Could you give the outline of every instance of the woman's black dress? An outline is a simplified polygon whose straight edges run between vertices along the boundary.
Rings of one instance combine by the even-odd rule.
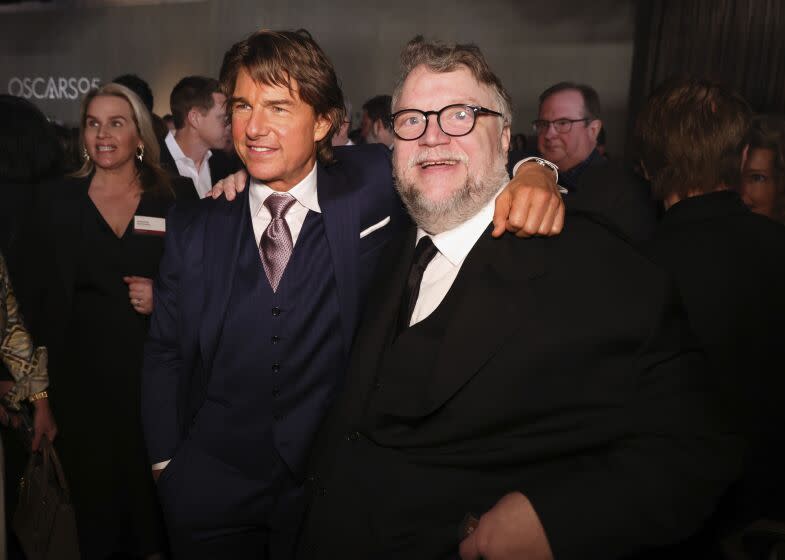
[[[140,414],[140,371],[149,318],[134,311],[123,276],[142,276],[155,279],[163,249],[163,235],[140,231],[135,225],[138,217],[164,217],[174,199],[143,193],[135,216],[119,239],[103,218],[85,191],[79,214],[81,234],[75,251],[73,299],[59,368],[52,372],[56,390],[51,402],[60,429],[57,444],[70,485],[76,513],[83,558],[138,557],[165,550],[165,533],[143,441]]]

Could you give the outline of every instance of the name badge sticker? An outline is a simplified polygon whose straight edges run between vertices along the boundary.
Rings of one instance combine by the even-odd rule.
[[[153,235],[163,236],[165,233],[165,226],[166,222],[165,218],[135,215],[134,218],[134,234]]]

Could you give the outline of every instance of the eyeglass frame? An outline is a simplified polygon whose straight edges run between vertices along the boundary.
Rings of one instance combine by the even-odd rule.
[[[500,117],[505,118],[502,113],[477,105],[457,103],[448,105],[437,111],[424,111],[417,109],[404,109],[397,111],[390,116],[389,123],[394,135],[399,139],[405,141],[419,140],[426,132],[429,124],[429,115],[437,115],[436,121],[441,131],[448,136],[453,137],[462,137],[471,133],[476,125],[478,114],[487,114]],[[474,114],[471,128],[467,132],[460,134],[452,134],[445,131],[442,126],[440,120],[442,112],[452,107],[465,107],[472,110]],[[406,112],[416,112],[424,116],[425,126],[421,134],[413,138],[402,138],[395,129],[395,117]]]
[[[537,129],[537,123],[548,123],[547,127],[543,128],[543,132],[547,132],[553,125],[555,132],[564,134],[571,131],[574,123],[579,122],[583,122],[587,124],[596,119],[592,117],[584,117],[579,119],[575,119],[561,118],[553,120],[541,119],[536,119],[531,122],[532,127],[535,133],[540,134],[542,133]],[[569,122],[569,126],[566,130],[560,131],[556,129],[556,122]]]

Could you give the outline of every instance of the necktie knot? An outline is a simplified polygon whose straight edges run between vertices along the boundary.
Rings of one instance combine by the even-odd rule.
[[[287,212],[296,201],[294,197],[286,193],[272,193],[265,199],[264,204],[270,212],[272,219],[279,219],[284,217]]]
[[[425,269],[433,258],[438,252],[438,250],[432,241],[431,237],[426,235],[419,240],[416,246],[413,258],[413,265],[424,271]]]

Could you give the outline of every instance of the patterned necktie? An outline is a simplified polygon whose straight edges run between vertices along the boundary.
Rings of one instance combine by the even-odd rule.
[[[421,281],[426,268],[433,258],[438,252],[430,237],[426,235],[420,239],[416,246],[408,276],[406,288],[402,298],[399,314],[398,329],[399,334],[409,326],[411,319],[419,294]]]
[[[284,217],[286,213],[297,200],[290,195],[283,193],[273,193],[267,197],[264,203],[271,215],[271,220],[261,237],[259,248],[260,255],[266,275],[274,292],[276,291],[293,249],[293,244],[290,229]]]

